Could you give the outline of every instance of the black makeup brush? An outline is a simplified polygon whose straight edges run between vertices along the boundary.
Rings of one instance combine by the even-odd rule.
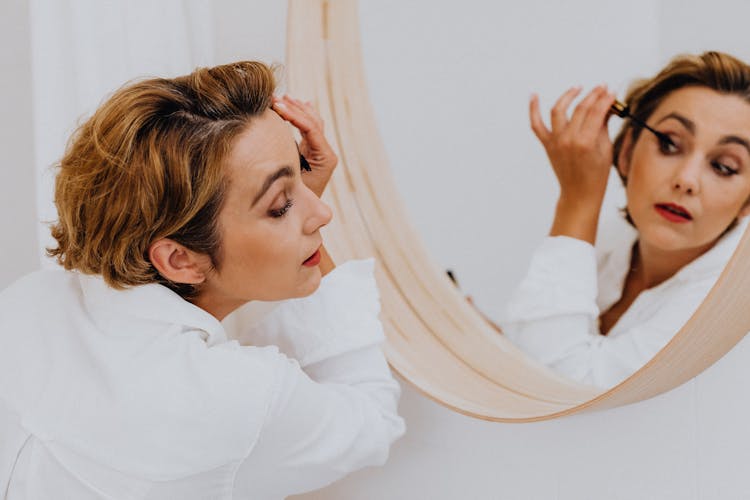
[[[662,145],[675,146],[669,136],[652,128],[644,122],[636,118],[629,113],[629,107],[619,101],[615,100],[610,109],[613,113],[622,118],[630,119],[633,123],[646,129],[653,133],[658,139]]]
[[[301,169],[308,172],[312,170],[310,165],[306,158],[300,153],[299,156]]]

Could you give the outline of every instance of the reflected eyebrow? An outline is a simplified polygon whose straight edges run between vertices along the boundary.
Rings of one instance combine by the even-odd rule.
[[[251,207],[255,205],[264,195],[274,183],[279,179],[285,177],[294,177],[293,169],[289,166],[285,166],[269,175],[265,180],[260,190],[253,200]]]
[[[730,136],[725,136],[720,139],[719,144],[737,144],[744,147],[750,155],[750,141],[738,136],[732,135]]]
[[[657,124],[671,118],[678,120],[691,134],[695,134],[696,127],[694,122],[687,118],[677,113],[673,112],[667,115],[657,122]]]
[[[750,155],[750,141],[742,137],[734,135],[723,136],[719,141],[718,144],[722,145],[727,144],[737,144],[744,147]],[[696,128],[695,123],[682,115],[673,112],[662,118],[658,123],[660,123],[670,118],[673,118],[681,122],[694,136]]]

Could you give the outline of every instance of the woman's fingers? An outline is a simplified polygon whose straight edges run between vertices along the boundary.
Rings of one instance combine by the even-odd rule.
[[[571,88],[560,97],[551,110],[551,127],[553,132],[558,132],[564,129],[568,125],[567,111],[573,100],[578,96],[582,89],[579,85]]]
[[[606,90],[606,86],[598,86],[591,90],[575,107],[569,119],[567,115],[572,102],[581,91],[580,87],[571,88],[560,97],[551,111],[552,127],[547,129],[542,120],[537,96],[532,96],[529,108],[531,124],[533,130],[544,146],[551,164],[560,184],[561,198],[577,200],[583,203],[590,201],[592,206],[598,204],[605,189],[612,158],[611,146],[606,127],[606,117],[614,96]]]
[[[300,133],[305,134],[317,130],[322,133],[323,127],[323,122],[311,104],[306,105],[301,102],[286,95],[281,97],[274,96],[272,107],[280,116],[291,123],[300,130]]]
[[[273,96],[273,109],[284,119],[288,121],[298,129],[302,138],[300,145],[300,151],[312,164],[319,160],[321,164],[326,163],[336,164],[337,159],[324,134],[324,122],[310,102],[304,102],[287,95],[280,97]]]
[[[602,86],[598,90],[593,98],[578,109],[571,120],[571,130],[582,144],[592,142],[605,130],[611,104],[614,101],[615,95]]]
[[[538,139],[545,145],[552,133],[547,128],[544,123],[540,112],[539,99],[537,94],[532,94],[529,104],[529,113],[530,123],[532,130]]]
[[[589,116],[589,112],[591,108],[597,101],[605,90],[605,86],[601,85],[593,88],[581,101],[575,108],[572,114],[569,125],[570,129],[573,133],[578,134],[586,123]]]
[[[595,137],[607,132],[606,124],[611,114],[610,112],[611,106],[615,99],[614,93],[606,91],[600,97],[592,106],[589,112],[589,116],[587,120],[587,129],[582,129],[581,133],[588,136]]]
[[[324,124],[311,102],[304,102],[287,95],[281,97],[273,96],[272,108],[284,119],[288,121],[299,130],[302,139],[298,146],[300,154],[311,169],[303,178],[303,182],[318,196],[322,194],[338,162],[338,158],[325,136],[323,130]]]

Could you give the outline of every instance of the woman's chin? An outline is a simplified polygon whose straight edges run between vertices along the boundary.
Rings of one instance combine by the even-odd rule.
[[[659,229],[640,233],[639,240],[653,248],[657,248],[664,252],[700,251],[701,253],[715,244],[719,236],[713,237],[697,238],[693,235],[686,234],[667,228],[661,228]]]
[[[322,278],[322,274],[319,267],[315,266],[311,271],[312,271],[305,281],[298,287],[297,292],[294,298],[299,298],[306,297],[314,293],[320,286]]]
[[[652,248],[657,248],[662,251],[669,252],[683,250],[691,246],[686,239],[673,234],[664,234],[660,232],[655,234],[645,235],[641,234],[640,241],[646,244]]]

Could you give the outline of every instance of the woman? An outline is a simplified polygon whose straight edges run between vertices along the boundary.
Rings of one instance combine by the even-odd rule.
[[[182,78],[145,80],[120,89],[77,131],[60,165],[55,194],[60,221],[51,229],[58,246],[50,250],[66,270],[37,271],[0,293],[0,489],[9,499],[90,498],[184,499],[277,498],[323,486],[353,470],[386,461],[389,445],[405,431],[396,409],[399,390],[378,347],[383,338],[372,261],[349,262],[335,269],[321,242],[320,229],[331,220],[331,211],[319,198],[337,161],[322,133],[322,123],[309,105],[287,97],[275,99],[273,71],[259,62],[242,62],[196,71]],[[220,321],[241,305],[253,300],[276,301],[284,301],[260,324],[242,333],[246,346],[228,339]],[[299,128],[302,139],[298,150],[286,120]]]
[[[750,212],[750,66],[726,54],[708,52],[701,55],[677,57],[651,79],[636,82],[625,97],[632,117],[654,128],[658,135],[640,126],[636,121],[626,120],[613,145],[607,133],[607,121],[615,96],[603,86],[595,88],[578,104],[569,118],[566,111],[581,88],[573,88],[564,93],[552,109],[550,130],[542,122],[537,96],[532,97],[530,108],[531,128],[545,148],[561,187],[550,235],[534,254],[528,273],[509,302],[501,327],[508,337],[533,357],[571,378],[605,388],[618,383],[640,368],[663,347],[699,306],[731,255],[746,225],[741,219]],[[633,227],[620,230],[616,237],[597,242],[598,255],[593,247],[610,164],[614,163],[625,185],[627,202],[624,214]]]

